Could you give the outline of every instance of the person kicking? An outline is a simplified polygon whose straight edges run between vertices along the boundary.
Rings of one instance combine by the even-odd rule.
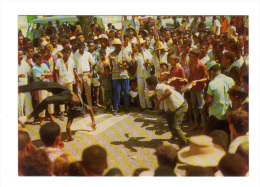
[[[26,116],[22,116],[18,118],[19,123],[23,124],[33,117],[37,115],[48,107],[48,104],[67,104],[69,107],[68,115],[68,119],[67,123],[66,130],[68,136],[67,138],[68,142],[73,140],[70,127],[71,127],[73,119],[77,117],[82,116],[84,113],[89,112],[91,117],[92,122],[91,126],[93,130],[96,130],[96,125],[94,117],[94,113],[92,107],[89,106],[83,103],[82,99],[77,95],[64,86],[61,85],[57,83],[51,82],[35,82],[37,83],[32,83],[27,85],[21,86],[19,86],[19,92],[25,92],[37,90],[46,90],[54,94],[53,95],[53,96],[46,97],[33,111],[33,112]]]

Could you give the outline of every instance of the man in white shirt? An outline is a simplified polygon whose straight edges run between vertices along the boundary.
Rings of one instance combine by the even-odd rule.
[[[158,107],[162,101],[168,108],[167,115],[167,122],[169,126],[171,132],[173,136],[177,136],[180,144],[178,145],[181,147],[187,145],[187,139],[184,133],[180,127],[183,121],[183,119],[188,109],[188,105],[186,101],[182,95],[178,92],[174,90],[171,86],[163,84],[158,84],[158,79],[154,76],[153,76],[146,79],[147,86],[148,90],[153,91],[155,91],[155,100],[157,97],[158,103]]]
[[[140,53],[139,52],[139,44],[135,43],[133,43],[132,46],[132,52],[133,50],[132,56],[133,66],[135,67],[137,76],[137,82],[138,92],[140,104],[141,107],[140,112],[144,111],[146,108],[147,106],[150,110],[152,107],[151,103],[146,97],[145,99],[145,94],[147,90],[146,82],[145,81],[143,77],[144,77],[143,75],[145,70],[144,63],[144,59],[142,54]]]
[[[84,51],[85,47],[85,45],[83,42],[79,42],[78,45],[79,49],[75,53],[73,59],[74,57],[74,62],[76,63],[77,71],[79,75],[80,78],[77,85],[78,89],[78,93],[81,97],[82,95],[83,87],[84,87],[88,104],[91,108],[92,106],[91,87],[91,78],[93,74],[93,70],[91,69],[91,65],[93,66],[95,65],[95,61],[92,56],[89,52]]]
[[[21,49],[19,50],[18,51],[18,86],[27,85],[28,83],[28,74],[31,74],[32,72],[32,71],[28,63],[23,60],[23,50]],[[18,117],[30,114],[33,110],[32,103],[32,98],[30,92],[25,92],[23,93],[19,93],[18,98]]]
[[[67,46],[62,50],[62,52],[63,58],[61,58],[57,60],[55,68],[56,76],[57,83],[58,83],[66,87],[72,92],[73,92],[73,84],[76,84],[76,80],[75,76],[79,79],[76,68],[76,65],[73,59],[71,57],[70,59],[71,48]],[[60,118],[63,122],[64,119],[65,105],[60,105],[60,110],[61,114]]]
[[[200,46],[201,55],[200,56],[200,61],[205,64],[207,64],[208,63],[210,59],[208,55],[207,56],[208,48],[208,44],[204,43],[203,42]]]

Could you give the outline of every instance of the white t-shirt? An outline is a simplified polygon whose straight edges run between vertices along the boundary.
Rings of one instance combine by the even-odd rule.
[[[77,68],[78,74],[83,74],[84,71],[89,72],[91,71],[90,67],[90,63],[91,65],[95,65],[95,61],[91,53],[84,51],[83,55],[80,54],[78,49],[74,55],[73,59],[75,63]]]
[[[63,84],[72,83],[74,80],[74,71],[73,71],[76,67],[76,65],[73,59],[71,58],[68,59],[68,69],[67,69],[63,58],[61,58],[57,60],[55,68],[57,70],[59,70],[59,80],[60,84],[65,85]]]
[[[24,77],[19,77],[18,80],[18,85],[20,86],[29,84],[28,83],[28,74],[31,74],[32,72],[32,70],[28,63],[23,60],[22,59],[20,66],[18,62],[18,75],[24,74],[26,76]]]
[[[174,111],[178,108],[184,103],[184,99],[182,95],[171,87],[171,86],[164,84],[157,84],[155,91],[158,97],[161,98],[165,93],[166,89],[168,89],[171,93],[171,94],[168,98],[164,100],[164,105],[166,105],[170,111]]]
[[[58,51],[62,51],[63,48],[62,45],[58,45],[57,43],[57,48],[53,48],[52,56],[53,55],[57,57],[59,57],[57,55]]]
[[[221,24],[217,18],[214,22],[214,24],[217,28],[218,26],[218,30],[216,30],[216,34],[219,35],[220,33]]]
[[[203,58],[199,60],[204,64],[207,65],[207,63],[208,63],[210,59],[208,55],[207,55]]]

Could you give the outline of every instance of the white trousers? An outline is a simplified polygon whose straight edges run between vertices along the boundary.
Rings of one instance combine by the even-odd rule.
[[[39,102],[40,104],[42,100],[43,101],[46,97],[54,95],[52,93],[47,91],[48,90],[40,90],[38,91],[39,93]],[[48,112],[49,114],[53,114],[54,112],[54,104],[49,104],[48,107]],[[45,110],[43,110],[39,115],[39,117],[45,117]]]
[[[66,87],[72,92],[73,92],[73,83],[69,83],[65,84],[60,84]],[[60,112],[64,112],[65,110],[65,104],[61,105],[59,105]]]
[[[24,93],[19,93],[18,96],[18,114],[19,118],[21,116],[27,115],[26,116],[30,114],[30,112],[31,114],[33,110],[32,101],[32,97],[30,92],[26,92]]]
[[[148,97],[145,97],[145,95],[148,91],[146,84],[146,83],[143,77],[137,77],[137,83],[140,103],[141,108],[144,108],[142,109],[146,108],[146,105],[149,109],[150,108],[152,107],[151,102],[150,102]]]
[[[78,89],[78,93],[81,97],[82,96],[83,88],[84,87],[87,100],[89,106],[92,107],[92,103],[91,88],[91,77],[90,79],[87,75],[87,73],[85,74],[81,74],[79,75],[82,80],[83,83],[78,83],[77,85]]]

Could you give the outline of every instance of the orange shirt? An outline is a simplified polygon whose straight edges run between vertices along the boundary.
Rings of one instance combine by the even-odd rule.
[[[229,19],[227,16],[224,20],[221,20],[221,27],[222,25],[221,29],[221,33],[227,33],[228,31],[227,32],[228,28],[229,24],[230,24]]]

